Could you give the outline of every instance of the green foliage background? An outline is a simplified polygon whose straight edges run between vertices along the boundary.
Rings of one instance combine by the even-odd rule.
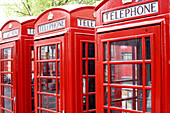
[[[37,16],[41,14],[43,12],[49,8],[55,7],[63,5],[74,4],[82,4],[91,5],[95,5],[97,1],[98,2],[102,0],[22,0],[19,2],[14,2],[10,4],[9,2],[9,4],[5,4],[5,12],[8,17],[16,16],[20,17],[25,16]]]

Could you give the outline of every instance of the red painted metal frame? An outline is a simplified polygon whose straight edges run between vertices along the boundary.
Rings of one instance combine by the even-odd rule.
[[[2,33],[1,35],[5,32],[10,31],[17,28],[18,30],[18,34],[19,35],[6,38],[1,38],[0,41],[0,48],[2,49],[8,47],[13,47],[13,64],[10,65],[13,67],[13,92],[12,94],[13,112],[10,113],[31,113],[32,111],[32,103],[31,80],[31,46],[33,46],[33,35],[29,35],[27,32],[27,28],[34,28],[34,23],[33,25],[34,19],[31,19],[29,20],[22,22],[20,22],[15,20],[11,20],[5,23],[1,29]],[[12,28],[9,28],[9,25],[12,24]],[[7,73],[5,72],[0,71],[2,75],[2,73]],[[2,106],[0,109],[3,109]],[[0,53],[2,54],[2,50]],[[3,85],[2,82],[1,85]],[[3,97],[2,94],[1,97]]]
[[[75,6],[74,4],[69,10],[65,8],[69,7],[71,6],[66,6],[58,8],[53,8],[48,10],[44,12],[36,19],[35,24],[35,35],[34,39],[35,51],[35,57],[37,57],[37,47],[41,46],[42,45],[46,45],[56,43],[60,40],[62,44],[62,45],[61,53],[62,51],[61,69],[61,112],[72,113],[79,113],[83,112],[82,107],[83,106],[82,102],[83,95],[82,91],[83,89],[82,84],[81,61],[81,43],[80,39],[87,42],[89,41],[93,41],[94,43],[94,28],[78,27],[77,24],[77,18],[79,18],[91,20],[95,20],[93,16],[94,10],[94,6],[83,6],[79,5]],[[49,23],[55,20],[58,20],[62,18],[65,18],[65,28],[59,30],[55,29],[51,31],[48,31],[42,34],[38,34],[38,25],[42,25],[44,23]],[[37,89],[38,88],[37,83],[37,64],[38,60],[36,58],[35,65],[35,105],[36,113],[39,112],[38,104]],[[48,21],[48,16],[50,12],[54,15],[53,19],[49,20]],[[47,63],[47,60],[42,61]],[[54,112],[50,111],[48,111],[52,113]]]

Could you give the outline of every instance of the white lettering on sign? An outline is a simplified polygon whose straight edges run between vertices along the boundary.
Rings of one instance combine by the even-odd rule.
[[[134,17],[144,15],[156,13],[158,12],[158,1],[154,1],[156,2],[152,2],[148,3],[135,6],[122,9],[118,10],[111,11],[109,12],[103,13],[103,20],[104,24],[106,22],[115,21],[113,20],[118,20],[126,18]]]
[[[84,27],[95,28],[95,21],[94,20],[80,19],[78,17],[77,22],[79,27]]]
[[[6,32],[3,33],[3,38],[6,38],[16,36],[18,35],[18,29],[16,29]]]
[[[45,24],[38,26],[38,31],[39,33],[44,32],[51,30],[55,30],[56,29],[65,27],[65,19],[61,19],[63,20],[60,20],[53,22]]]
[[[27,30],[27,34],[35,34],[35,29],[29,28]]]

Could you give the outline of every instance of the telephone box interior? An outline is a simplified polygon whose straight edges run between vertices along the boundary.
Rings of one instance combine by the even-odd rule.
[[[95,8],[96,14],[96,55],[96,82],[96,104],[96,112],[99,113],[154,113],[169,113],[170,111],[168,104],[170,100],[168,97],[169,92],[168,88],[169,86],[168,82],[169,78],[168,74],[169,62],[169,1],[167,0],[110,0],[104,0]]]
[[[96,113],[95,100],[95,56],[94,31],[95,25],[94,10],[94,6],[72,5],[67,5],[69,6],[64,6],[50,9],[44,12],[36,19],[35,24],[35,35],[34,39],[35,57],[35,108],[37,113],[46,113],[44,112],[52,113],[56,113],[60,112],[67,113]]]
[[[0,50],[0,112],[3,113],[29,113],[34,112],[34,85],[33,87],[34,79],[34,72],[33,74],[34,66],[33,38],[34,34],[34,20],[36,19],[32,19],[21,22],[20,22],[16,20],[10,20],[5,23],[2,27],[1,29]]]

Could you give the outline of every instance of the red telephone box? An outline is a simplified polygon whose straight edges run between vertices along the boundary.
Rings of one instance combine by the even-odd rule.
[[[169,46],[169,0],[104,0],[95,8],[96,12],[96,79],[96,112],[99,113],[169,113],[170,109],[169,105],[170,99],[168,96],[170,92],[169,91],[170,84],[168,82],[170,78],[168,75],[169,67],[169,55],[170,51]]]
[[[36,113],[62,113],[96,113],[95,104],[95,67],[94,44],[94,36],[95,20],[93,15],[94,11],[94,6],[69,5],[71,6],[64,6],[50,9],[46,11],[39,16],[35,22],[35,35],[34,39],[35,57],[35,105]]]
[[[15,20],[11,20],[5,23],[1,29],[2,35],[1,33],[0,46],[0,88],[0,112],[3,113],[29,113],[33,112],[34,110],[34,106],[32,106],[34,102],[32,104],[33,96],[31,90],[32,92],[33,85],[31,87],[31,81],[33,84],[33,79],[32,81],[31,78],[34,79],[34,75],[32,73],[31,63],[33,67],[33,56],[33,46],[34,26],[34,20],[36,19],[33,19],[22,22],[20,22]],[[33,111],[32,110],[33,107]]]

